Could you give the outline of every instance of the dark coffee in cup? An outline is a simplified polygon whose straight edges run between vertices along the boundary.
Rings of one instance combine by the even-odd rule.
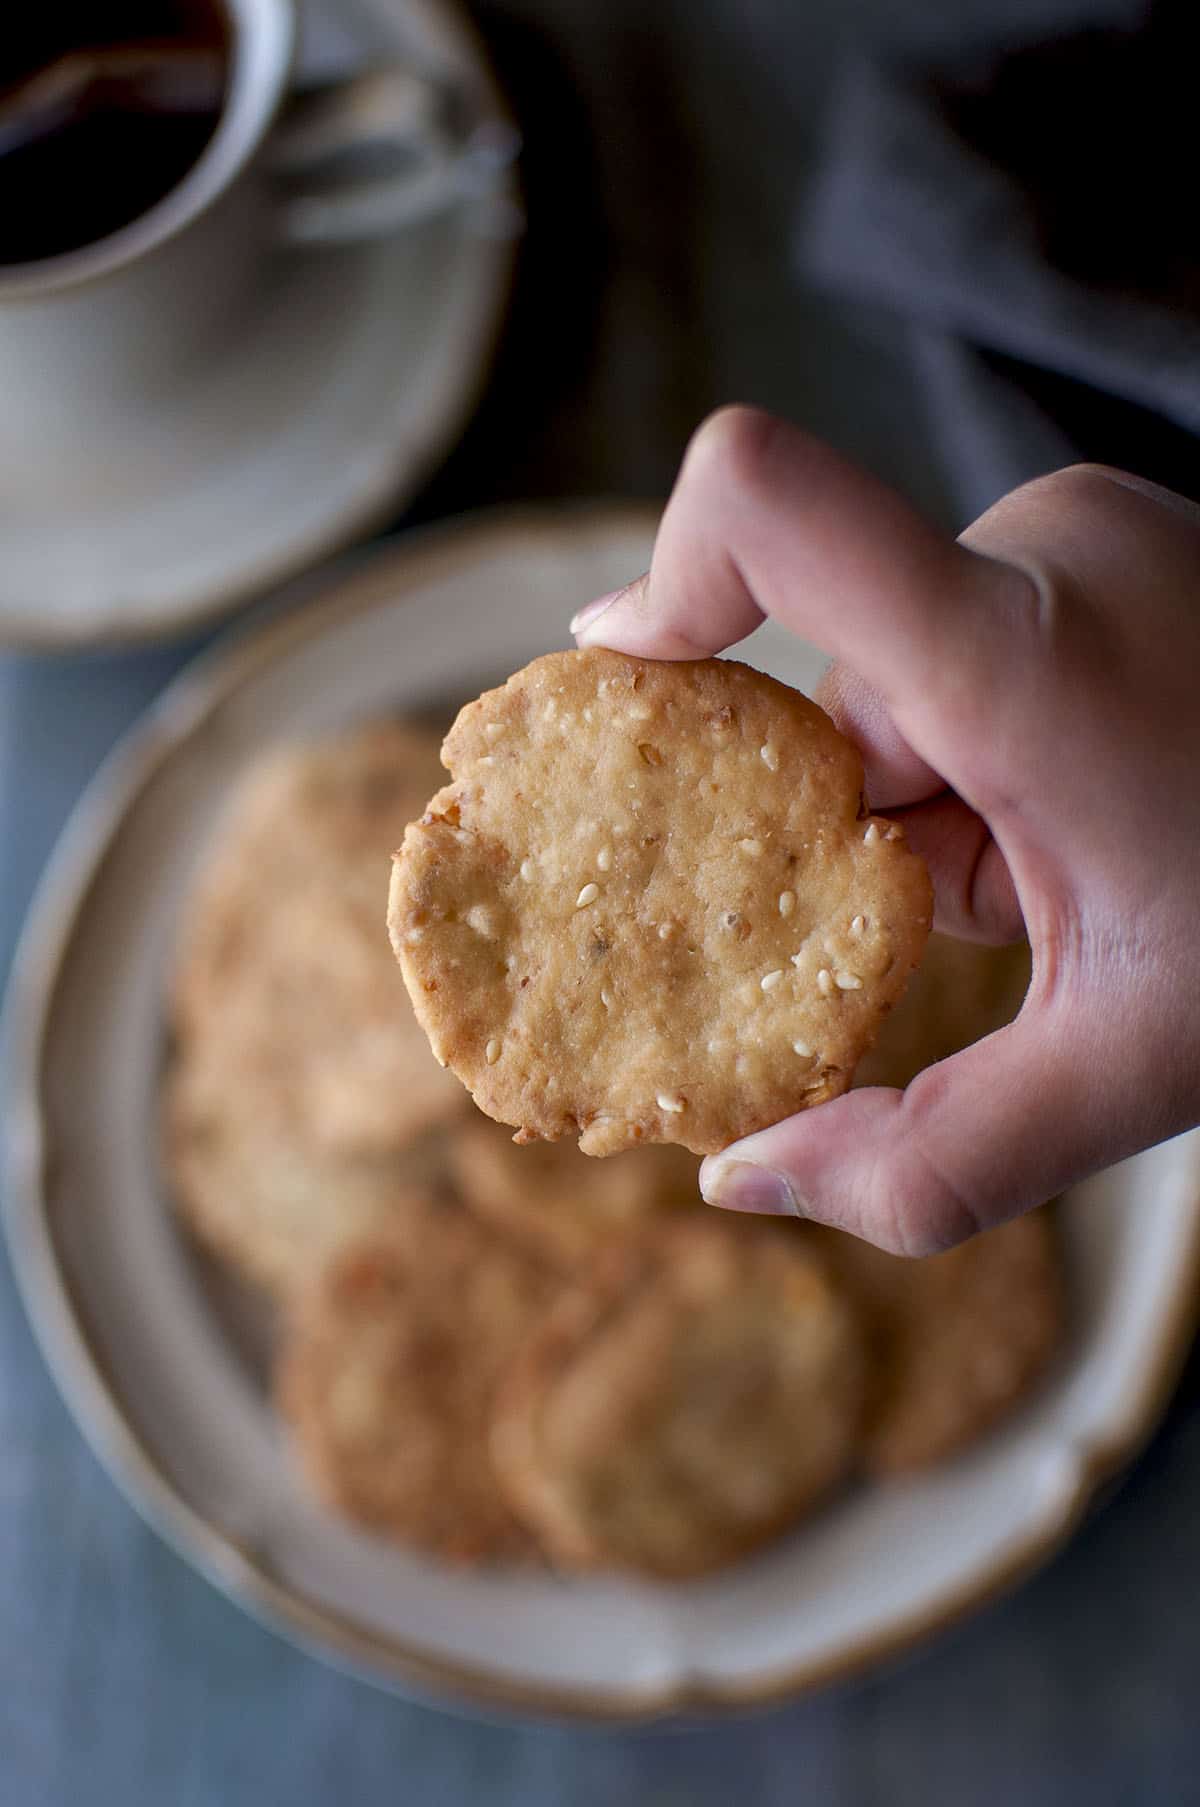
[[[0,31],[0,267],[33,262],[91,245],[139,218],[180,183],[200,157],[217,128],[225,102],[231,59],[231,27],[222,0],[40,0],[34,5],[11,5]]]

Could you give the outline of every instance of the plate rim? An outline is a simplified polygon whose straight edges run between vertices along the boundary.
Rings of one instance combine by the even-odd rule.
[[[289,551],[265,554],[212,586],[190,603],[158,613],[146,608],[122,621],[108,608],[92,622],[74,617],[58,619],[30,604],[23,612],[0,605],[0,648],[31,653],[121,650],[202,629],[275,586],[286,584],[404,511],[457,444],[478,409],[493,370],[511,311],[520,238],[517,232],[507,235],[483,235],[491,256],[476,273],[477,311],[456,361],[462,375],[433,429],[396,436],[353,501],[320,532],[295,542]],[[420,9],[454,39],[497,120],[517,130],[516,121],[479,30],[461,0],[417,0]],[[496,198],[522,218],[522,188],[517,168],[504,171],[495,188]]]
[[[1046,1563],[1071,1538],[1098,1493],[1144,1447],[1168,1403],[1200,1316],[1200,1173],[1194,1209],[1148,1371],[1121,1424],[1073,1450],[1072,1484],[1042,1510],[1018,1544],[986,1568],[880,1631],[821,1659],[783,1666],[747,1681],[713,1682],[689,1676],[625,1691],[512,1680],[367,1628],[275,1577],[266,1558],[204,1518],[165,1473],[125,1412],[58,1258],[47,1207],[45,1169],[52,1152],[40,1104],[42,1066],[61,970],[88,894],[122,822],[144,786],[213,709],[287,650],[374,606],[383,580],[398,601],[438,569],[499,540],[559,538],[569,525],[651,533],[659,511],[648,504],[602,501],[479,510],[347,556],[320,575],[320,588],[291,606],[286,593],[266,620],[235,624],[186,665],[116,743],[76,802],[34,892],[14,954],[0,1025],[0,1071],[8,1112],[3,1154],[3,1226],[18,1290],[43,1358],[81,1434],[127,1503],[177,1554],[235,1604],[294,1645],[379,1687],[440,1706],[495,1715],[626,1725],[730,1714],[775,1705],[851,1679],[900,1656],[1000,1597]]]

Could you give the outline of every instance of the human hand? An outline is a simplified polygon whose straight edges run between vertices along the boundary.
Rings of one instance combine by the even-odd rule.
[[[792,426],[748,408],[716,413],[695,435],[660,527],[649,575],[575,616],[577,642],[666,660],[708,656],[740,640],[770,615],[834,657],[818,698],[864,755],[868,804],[901,820],[935,882],[937,926],[952,934],[994,943],[1030,936],[1033,983],[1016,1022],[918,1076],[904,1092],[866,1088],[770,1127],[705,1160],[700,1185],[709,1202],[741,1210],[795,1213],[844,1228],[901,1254],[928,1254],[1038,1204],[1087,1174],[1200,1121],[1200,508],[1129,474],[1082,465],[1015,490],[951,542],[897,496]]]

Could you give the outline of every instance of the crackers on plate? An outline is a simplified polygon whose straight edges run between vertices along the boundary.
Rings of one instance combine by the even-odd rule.
[[[279,748],[264,756],[234,789],[184,912],[170,995],[174,1052],[165,1084],[164,1159],[179,1208],[195,1232],[248,1278],[278,1293],[342,1242],[397,1215],[396,1200],[426,1181],[428,1166],[421,1142],[465,1108],[460,1087],[437,1065],[411,1012],[387,945],[382,919],[390,852],[437,769],[437,736],[398,724],[374,723],[316,743]]]
[[[682,1149],[667,1145],[631,1150],[602,1162],[589,1160],[570,1144],[538,1142],[518,1147],[506,1129],[476,1112],[463,1123],[448,1144],[450,1174],[459,1192],[476,1214],[567,1272],[589,1263],[617,1233],[660,1215],[701,1210],[697,1160]]]
[[[445,920],[429,918],[431,973],[446,976],[445,1033],[459,1035],[470,985],[482,1013],[507,996],[511,960],[539,974],[536,1007],[511,1019],[529,1069],[556,1081],[536,1131],[522,1109],[519,1137],[472,1109],[457,1079],[435,1062],[393,960],[384,919],[389,856],[436,781],[435,740],[422,730],[385,722],[268,754],[236,785],[185,910],[168,1005],[172,1042],[161,1095],[166,1176],[181,1217],[210,1252],[262,1289],[277,1336],[275,1393],[301,1473],[332,1511],[435,1561],[616,1569],[679,1580],[721,1567],[799,1522],[857,1476],[885,1477],[946,1457],[1012,1409],[1048,1366],[1063,1332],[1059,1250],[1041,1218],[1013,1225],[929,1263],[903,1263],[831,1233],[710,1213],[697,1198],[695,1157],[637,1115],[648,1047],[670,1054],[705,1024],[694,1107],[727,1133],[730,1077],[773,1111],[792,1080],[763,1081],[771,1060],[837,1090],[924,935],[925,882],[917,862],[848,796],[857,767],[808,704],[780,715],[765,680],[734,667],[657,692],[655,669],[589,657],[564,668],[613,701],[592,785],[565,759],[566,805],[541,812],[509,770],[490,885],[479,888],[478,778],[458,779],[467,821],[423,823],[445,847]],[[1001,1022],[1019,1005],[1027,958],[937,938],[858,1079],[895,1084]],[[569,693],[544,684],[494,713],[464,714],[478,774],[537,701],[545,725],[532,775],[547,783]],[[609,1089],[607,1145],[641,1141],[599,1162],[543,1134],[583,1079]],[[596,899],[574,897],[565,929],[555,899],[570,865],[540,858],[564,846],[611,879],[629,931],[608,933]],[[742,847],[729,852],[714,795],[750,808],[749,747],[763,777]],[[600,968],[625,1014],[580,1066]],[[783,937],[805,960],[769,985],[743,979]],[[821,1060],[780,1044],[806,1010],[826,1028]],[[809,829],[810,867],[776,895],[782,870]],[[538,853],[538,874],[510,878],[518,831]],[[596,705],[569,691],[576,738],[595,723]],[[855,943],[867,996],[837,981]],[[813,997],[791,979],[820,957]],[[790,816],[775,782],[787,774],[798,805]],[[694,842],[700,885],[687,888],[687,847]],[[687,799],[717,784],[699,818]],[[705,900],[714,884],[727,901],[714,917]],[[721,1066],[724,1033],[738,1050]]]
[[[861,1463],[870,1474],[892,1475],[927,1467],[967,1445],[1003,1417],[1043,1374],[1060,1348],[1065,1311],[1061,1261],[1053,1219],[1040,1210],[991,1230],[941,1255],[910,1262],[836,1231],[818,1232],[819,1248],[867,1331],[871,1355],[872,1383],[862,1436]]]
[[[704,1572],[759,1544],[801,1516],[849,1472],[856,1449],[865,1375],[861,1344],[854,1316],[806,1250],[709,1218],[658,1227],[627,1238],[561,1298],[526,1342],[503,1384],[492,1425],[491,1450],[505,1494],[555,1559],[574,1568],[607,1564],[675,1578]]]
[[[286,746],[264,757],[236,787],[184,915],[173,983],[173,1025],[184,1059],[193,1047],[219,1046],[231,1087],[251,1095],[257,1110],[308,1141],[351,1152],[390,1150],[460,1108],[461,1096],[427,1051],[380,943],[380,893],[390,853],[437,771],[437,736],[398,724],[376,723],[311,745]]]
[[[464,1214],[451,1210],[429,1213],[418,1239],[369,1238],[341,1252],[293,1302],[277,1378],[277,1396],[306,1471],[323,1498],[355,1520],[458,1562],[521,1557],[534,1547],[496,1485],[488,1450],[488,1422],[495,1389],[550,1289],[538,1266]]]
[[[675,1142],[701,1154],[843,1092],[921,956],[933,914],[929,877],[898,826],[865,813],[861,757],[814,703],[767,676],[729,660],[662,664],[598,649],[546,655],[462,710],[442,749],[452,779],[408,830],[394,866],[388,925],[414,1008],[438,1058],[458,1074],[486,1114],[517,1127],[523,1140],[575,1137],[585,1152],[604,1156],[646,1142]]]
[[[409,1221],[415,1199],[424,1199],[445,1163],[435,1136],[422,1138],[398,1151],[335,1154],[319,1144],[307,1143],[259,1114],[253,1092],[239,1097],[217,1055],[194,1051],[173,1064],[163,1085],[162,1136],[165,1165],[179,1210],[195,1236],[244,1278],[278,1298],[285,1298],[338,1250],[368,1234],[397,1229]]]

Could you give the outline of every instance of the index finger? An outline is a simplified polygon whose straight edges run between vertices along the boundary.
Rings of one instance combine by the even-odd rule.
[[[601,645],[647,657],[674,659],[708,656],[736,643],[770,616],[862,674],[890,703],[899,692],[945,686],[948,663],[955,667],[955,683],[970,668],[994,682],[996,657],[1010,638],[1013,620],[1036,603],[1036,590],[1025,573],[976,553],[939,533],[894,492],[800,430],[755,409],[727,408],[710,417],[693,439],[660,526],[650,572],[595,612],[581,611],[574,624],[580,645]]]

